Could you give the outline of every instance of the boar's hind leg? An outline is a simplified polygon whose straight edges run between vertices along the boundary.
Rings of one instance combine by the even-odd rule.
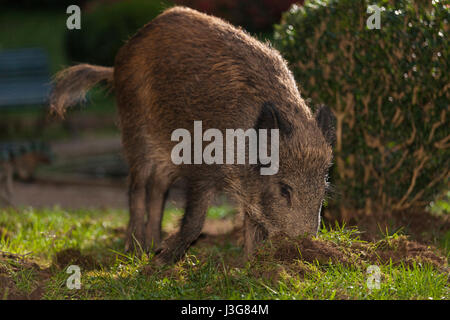
[[[130,218],[127,230],[125,245],[125,251],[128,252],[139,249],[139,250],[143,249],[144,241],[145,216],[146,206],[146,189],[147,175],[142,173],[146,170],[135,170],[130,172],[129,183],[129,204]]]
[[[145,249],[149,251],[156,248],[160,245],[161,237],[161,222],[164,210],[164,206],[169,192],[170,180],[166,175],[160,174],[158,170],[154,170],[152,177],[148,179],[147,186],[147,221],[145,229]]]
[[[201,233],[204,223],[207,210],[213,194],[213,189],[200,184],[190,184],[187,191],[187,201],[185,211],[179,231],[164,241],[156,256],[155,261],[158,264],[167,264],[175,262],[182,258],[182,257],[191,244],[193,242],[198,238]]]

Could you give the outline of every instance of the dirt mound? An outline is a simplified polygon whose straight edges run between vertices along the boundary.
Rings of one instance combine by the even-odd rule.
[[[318,240],[314,240],[311,238],[304,238],[295,242],[295,246],[292,246],[292,242],[284,239],[277,245],[277,249],[274,254],[274,258],[281,261],[300,259],[304,261],[311,262],[317,261],[321,264],[325,264],[330,262],[348,264],[350,261],[350,256],[339,250],[338,246],[331,242],[327,242]]]
[[[316,238],[306,237],[293,239],[285,236],[278,236],[266,241],[257,248],[248,265],[242,250],[225,251],[209,249],[216,247],[243,246],[243,237],[244,231],[240,225],[235,228],[225,233],[209,234],[204,232],[193,245],[196,249],[195,256],[198,261],[207,261],[215,263],[222,268],[223,264],[230,268],[246,268],[249,273],[258,278],[270,279],[276,283],[282,277],[296,275],[301,277],[316,272],[326,266],[331,264],[335,265],[339,264],[349,268],[356,268],[364,272],[371,265],[402,264],[406,267],[430,265],[440,271],[445,273],[449,271],[447,258],[431,245],[423,244],[405,236],[385,236],[379,241],[368,241],[360,238],[360,233],[356,232],[354,236],[345,235],[341,238],[339,234],[333,235],[328,238],[326,234]],[[143,269],[143,274],[152,275],[156,273],[162,277],[177,277],[182,264],[189,258],[187,257],[174,266],[162,268],[151,263]]]
[[[289,262],[294,262],[294,260],[300,260],[312,263],[318,262],[319,264],[338,263],[347,265],[355,262],[355,258],[350,252],[342,250],[338,245],[330,241],[326,241],[315,238],[311,238],[307,237],[299,239],[290,239],[287,237],[278,236],[268,241],[256,251],[253,260],[266,261]]]
[[[392,262],[394,264],[398,264],[402,263],[408,266],[412,266],[416,262],[429,264],[439,269],[446,269],[448,264],[447,259],[439,254],[435,248],[414,241],[408,240],[406,236],[400,236],[396,238],[388,240],[381,240],[374,244],[374,248],[367,250],[367,260],[373,263],[379,263],[384,264]]]
[[[0,274],[0,299],[3,300],[25,300],[27,299],[26,294],[22,293],[20,293],[16,286],[15,282],[8,276],[4,274]]]
[[[92,270],[98,268],[99,264],[93,256],[91,255],[82,254],[80,250],[72,248],[68,248],[61,251],[57,253],[53,260],[53,265],[57,266],[60,269],[64,269],[71,265],[77,265],[82,268],[86,270]]]
[[[333,264],[342,264],[348,266],[352,265],[356,267],[365,266],[372,264],[385,264],[389,263],[398,264],[402,263],[406,266],[411,266],[415,263],[428,264],[433,266],[439,270],[448,270],[448,264],[447,259],[438,253],[437,249],[410,240],[405,236],[398,236],[400,237],[385,239],[374,243],[368,242],[356,241],[348,245],[339,245],[331,241],[315,238],[290,239],[286,237],[278,237],[271,240],[258,249],[252,261],[286,263],[291,264],[297,261],[316,263],[320,265]]]
[[[45,283],[50,277],[50,273],[48,269],[41,269],[36,263],[28,261],[23,256],[10,253],[0,252],[0,300],[38,300],[42,298],[45,292]],[[24,292],[17,287],[16,283],[11,275],[11,273],[26,269],[24,270],[31,270],[35,275],[35,281],[34,289],[29,292]]]
[[[31,269],[41,271],[40,267],[34,262],[27,260],[26,258],[28,254],[20,255],[22,254],[17,254],[1,251],[0,252],[0,273],[7,273],[8,269],[12,271],[17,271],[20,269]]]
[[[0,273],[0,300],[40,300],[43,296],[45,291],[43,286],[39,285],[30,293],[26,293],[18,289],[13,279],[6,275]]]

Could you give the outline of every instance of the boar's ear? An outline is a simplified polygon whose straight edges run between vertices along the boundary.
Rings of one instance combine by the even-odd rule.
[[[335,118],[332,112],[328,107],[323,105],[319,107],[315,114],[315,118],[318,126],[321,130],[327,142],[333,147],[336,139],[335,129],[334,128]]]
[[[293,130],[291,123],[282,116],[273,103],[269,102],[266,102],[262,105],[260,113],[256,122],[255,129],[279,129],[281,135],[289,136]]]

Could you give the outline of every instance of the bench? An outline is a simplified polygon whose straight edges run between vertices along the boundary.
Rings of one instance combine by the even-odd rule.
[[[47,105],[51,86],[51,82],[48,58],[47,54],[42,48],[31,48],[27,49],[0,50],[0,109],[14,107],[34,105],[35,106],[43,106]]]
[[[40,108],[47,106],[51,87],[51,81],[48,56],[44,49],[38,48],[26,48],[22,49],[0,50],[0,113],[8,111],[18,111],[25,107]],[[23,142],[0,142],[0,205],[2,201],[10,206],[12,202],[12,187],[13,175],[17,175],[21,179],[32,179],[35,167],[40,163],[48,163],[51,159],[51,152],[49,146],[43,143],[31,141]]]

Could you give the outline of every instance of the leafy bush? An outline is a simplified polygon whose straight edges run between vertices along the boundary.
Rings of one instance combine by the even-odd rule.
[[[301,4],[304,0],[175,0],[176,3],[182,5],[222,18],[251,32],[265,32],[272,31],[273,24],[280,22],[282,12],[286,11],[293,3]]]
[[[170,5],[162,0],[128,0],[130,1],[106,2],[102,2],[92,8],[92,11],[88,12],[83,11],[81,23],[81,30],[68,30],[65,39],[65,45],[68,57],[75,62],[85,62],[103,65],[113,65],[115,56],[117,52],[127,39],[134,34],[137,30],[150,21]]]
[[[311,105],[326,104],[332,108],[337,118],[337,142],[335,148],[335,165],[332,177],[338,193],[333,205],[339,205],[343,218],[349,218],[350,212],[368,214],[395,211],[419,206],[424,208],[443,187],[448,187],[450,162],[449,83],[448,72],[449,68],[448,23],[450,18],[448,1],[381,0],[314,0],[305,2],[303,7],[294,6],[283,15],[282,23],[276,27],[275,44],[282,52],[291,65],[303,96],[308,98]],[[367,13],[368,5],[377,4],[381,9],[381,29],[368,29],[365,22],[372,13]]]

